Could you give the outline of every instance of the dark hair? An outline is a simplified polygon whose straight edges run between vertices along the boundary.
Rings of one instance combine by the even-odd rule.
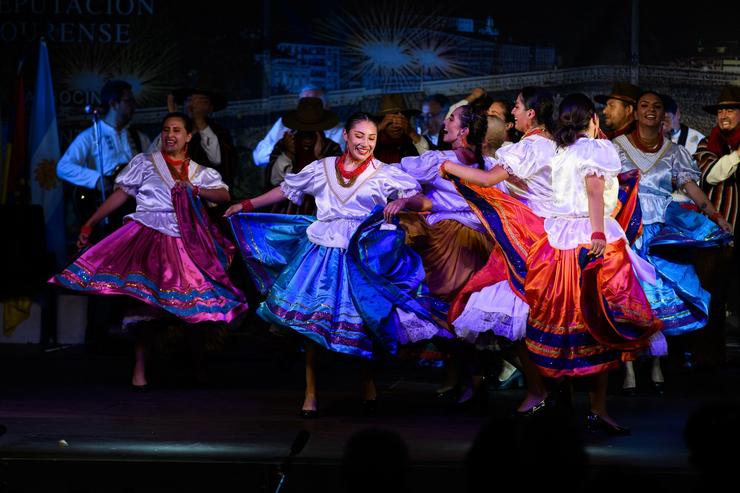
[[[494,104],[498,103],[504,106],[504,121],[512,126],[507,130],[507,135],[510,142],[517,143],[520,139],[522,134],[515,127],[515,122],[514,117],[512,113],[512,105],[509,101],[502,99],[493,99],[489,107]]]
[[[671,113],[675,115],[678,110],[678,106],[675,100],[669,95],[664,94],[660,95],[663,102],[666,113]]]
[[[536,120],[538,124],[544,125],[548,132],[553,133],[554,127],[553,115],[554,109],[554,99],[551,93],[542,87],[526,86],[520,92],[525,108],[534,110],[536,115]]]
[[[102,88],[100,94],[100,103],[103,113],[107,113],[109,111],[111,102],[120,101],[125,91],[132,91],[132,86],[127,82],[120,80],[112,80],[105,83]]]
[[[484,115],[488,109],[494,101],[492,97],[486,95],[477,99],[470,103],[477,111],[481,111]]]
[[[437,102],[444,110],[448,109],[451,103],[449,98],[443,94],[437,93],[425,97],[423,100],[423,103],[433,102]]]
[[[467,142],[474,147],[476,158],[480,168],[484,169],[485,165],[484,158],[482,154],[482,144],[486,136],[487,130],[487,117],[485,114],[485,109],[468,104],[458,107],[459,112],[460,126],[468,129]]]
[[[377,127],[377,123],[374,117],[370,114],[366,112],[359,111],[354,113],[348,117],[344,128],[348,133],[356,124],[363,121],[367,121],[373,123]]]
[[[637,103],[639,103],[640,99],[644,96],[648,94],[651,94],[657,96],[660,100],[663,105],[664,105],[664,110],[666,105],[665,100],[663,95],[653,90],[646,90],[642,91],[637,99]]]
[[[191,118],[182,112],[168,112],[161,121],[160,128],[163,128],[165,123],[167,119],[172,118],[178,118],[183,120],[184,126],[188,134],[191,134],[193,130],[193,124]]]
[[[566,96],[562,101],[559,107],[558,125],[553,136],[554,140],[559,147],[566,147],[575,143],[581,133],[588,128],[589,123],[595,113],[595,107],[590,98],[583,94],[579,93],[574,93]]]

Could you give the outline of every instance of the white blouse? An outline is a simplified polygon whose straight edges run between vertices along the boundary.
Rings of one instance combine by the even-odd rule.
[[[551,245],[555,248],[564,250],[576,248],[580,244],[590,244],[592,229],[589,217],[588,199],[585,180],[587,176],[594,175],[604,177],[604,204],[605,234],[609,243],[625,237],[623,230],[611,214],[617,204],[619,185],[617,176],[621,168],[621,163],[615,146],[607,139],[591,139],[583,137],[570,146],[558,149],[551,162],[552,168],[553,196],[552,208],[544,224]]]
[[[640,169],[639,197],[644,224],[661,223],[665,221],[665,212],[672,199],[672,191],[681,189],[688,181],[697,182],[701,175],[695,162],[685,147],[674,144],[666,138],[663,145],[656,153],[646,153],[636,148],[629,140],[626,135],[621,135],[613,140],[618,149],[623,171]]]
[[[469,167],[478,167],[477,163],[470,165],[460,163],[454,151],[429,151],[420,156],[404,157],[397,166],[418,181],[422,186],[424,194],[432,201],[432,208],[430,214],[426,216],[427,222],[432,225],[443,220],[454,220],[481,233],[485,231],[476,215],[472,212],[467,202],[458,192],[452,182],[443,178],[439,174],[439,169],[446,159]],[[491,169],[493,163],[489,158],[485,158],[485,170]]]
[[[288,173],[280,187],[286,197],[293,202],[300,205],[305,194],[312,195],[315,199],[317,210],[317,220],[308,227],[307,234],[310,241],[319,245],[330,247],[347,248],[350,238],[360,224],[377,205],[386,205],[389,199],[412,197],[420,192],[421,188],[413,178],[395,167],[374,159],[370,164],[356,179],[352,186],[346,187],[339,183],[336,168],[337,157],[328,157],[313,162],[306,166],[297,174]]]
[[[169,236],[180,237],[180,233],[174,208],[171,197],[171,189],[175,186],[175,182],[161,153],[157,152],[150,154],[137,154],[118,175],[115,180],[115,187],[134,197],[137,204],[135,212],[126,216],[126,219],[134,220],[145,226],[149,227]],[[189,180],[193,185],[203,189],[228,189],[218,172],[212,168],[201,166],[191,160],[189,167]]]
[[[556,151],[556,144],[550,139],[536,134],[528,136],[515,144],[499,148],[497,152],[496,164],[501,165],[511,175],[504,183],[508,194],[524,203],[536,214],[541,217],[548,217],[552,199],[552,170],[550,162]]]

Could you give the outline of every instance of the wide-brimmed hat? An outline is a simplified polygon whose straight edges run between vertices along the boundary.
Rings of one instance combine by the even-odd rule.
[[[610,94],[604,95],[596,95],[594,98],[595,101],[602,104],[606,104],[609,99],[617,99],[632,105],[636,105],[638,99],[641,93],[640,88],[628,83],[618,82],[613,85]]]
[[[197,77],[196,81],[192,80],[187,86],[173,91],[172,93],[177,103],[182,104],[188,96],[195,94],[200,94],[206,96],[210,99],[214,112],[222,110],[227,106],[228,102],[227,98],[222,94],[214,89],[214,85],[211,83],[209,78],[201,75]]]
[[[736,108],[740,109],[740,86],[728,85],[722,88],[717,104],[705,106],[702,108],[708,113],[716,115],[718,110],[722,108]]]
[[[331,111],[324,108],[323,102],[320,98],[310,97],[306,97],[300,99],[296,110],[287,111],[282,118],[283,124],[288,128],[300,131],[320,131],[329,129],[335,127],[339,121],[338,115]]]
[[[401,113],[408,118],[421,114],[420,110],[409,108],[403,95],[399,93],[392,93],[383,95],[380,103],[379,110],[376,114],[376,116],[381,118],[387,114]]]

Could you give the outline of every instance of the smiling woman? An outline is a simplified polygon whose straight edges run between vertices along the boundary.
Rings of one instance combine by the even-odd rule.
[[[655,268],[657,279],[656,284],[644,284],[643,287],[654,312],[664,323],[663,335],[674,336],[701,329],[707,324],[710,295],[701,285],[694,267],[689,263],[677,263],[669,255],[689,248],[718,246],[731,240],[731,226],[720,216],[705,194],[697,185],[700,175],[699,169],[687,149],[664,138],[662,130],[665,110],[661,95],[653,91],[644,91],[637,101],[635,129],[630,133],[618,136],[613,141],[619,152],[623,172],[638,170],[640,175],[638,196],[642,213],[643,233],[634,243],[635,251]],[[653,344],[651,354],[655,357],[651,376],[655,390],[661,392],[663,377],[658,357],[667,353],[667,346]],[[681,206],[672,200],[672,191],[681,190],[694,202],[695,210]],[[629,394],[635,390],[635,379],[632,364],[628,362],[624,387]]]
[[[86,251],[61,273],[53,277],[50,282],[72,290],[101,295],[123,295],[149,306],[145,310],[137,309],[139,319],[149,320],[162,318],[168,314],[191,324],[206,322],[231,322],[248,308],[243,294],[231,281],[226,272],[234,251],[233,245],[210,223],[201,201],[227,202],[229,198],[228,188],[214,169],[201,166],[188,158],[186,150],[192,135],[192,124],[187,116],[181,113],[169,113],[162,121],[162,152],[136,155],[115,179],[115,190],[80,230],[78,248],[87,248],[92,227],[120,207],[132,196],[137,202],[136,212],[126,216],[123,226]],[[131,385],[140,390],[147,387],[146,356],[148,349],[148,334],[137,332],[136,358]]]

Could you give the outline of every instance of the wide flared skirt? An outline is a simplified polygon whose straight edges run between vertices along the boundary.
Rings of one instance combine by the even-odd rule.
[[[582,376],[603,372],[618,367],[623,359],[627,359],[648,346],[650,338],[663,326],[654,315],[631,262],[624,239],[608,244],[603,257],[593,258],[587,255],[589,245],[582,245],[572,250],[559,250],[552,247],[545,236],[533,248],[528,261],[529,268],[525,284],[526,297],[530,308],[526,340],[532,361],[538,366],[542,374],[549,377]]]
[[[485,234],[453,220],[444,220],[432,225],[428,224],[423,214],[404,213],[399,215],[400,226],[406,231],[409,245],[421,256],[426,273],[426,281],[431,295],[447,302],[452,301],[472,276],[484,266],[494,246],[492,239]]]
[[[292,329],[327,349],[346,354],[370,358],[380,351],[394,354],[400,344],[422,341],[437,336],[447,336],[442,321],[430,312],[424,292],[424,270],[420,258],[405,245],[405,236],[401,229],[381,229],[382,209],[371,215],[358,229],[346,249],[323,246],[310,242],[304,231],[315,219],[308,216],[286,216],[270,214],[237,214],[230,219],[240,249],[252,276],[266,295],[266,299],[258,309],[258,314],[266,320]]]
[[[53,277],[49,282],[77,291],[103,295],[125,295],[166,311],[188,323],[211,322],[230,322],[249,308],[241,292],[217,283],[193,261],[181,238],[169,236],[134,221],[129,221],[120,228],[86,251],[61,273]]]
[[[673,202],[667,209],[665,217],[666,222],[644,225],[642,235],[635,244],[635,251],[655,268],[658,280],[654,285],[646,284],[643,287],[653,309],[664,324],[664,334],[671,336],[678,335],[700,329],[707,324],[709,309],[710,295],[702,286],[693,264],[695,248],[703,248],[716,247],[731,240],[731,235],[722,231],[716,224],[703,215]]]

